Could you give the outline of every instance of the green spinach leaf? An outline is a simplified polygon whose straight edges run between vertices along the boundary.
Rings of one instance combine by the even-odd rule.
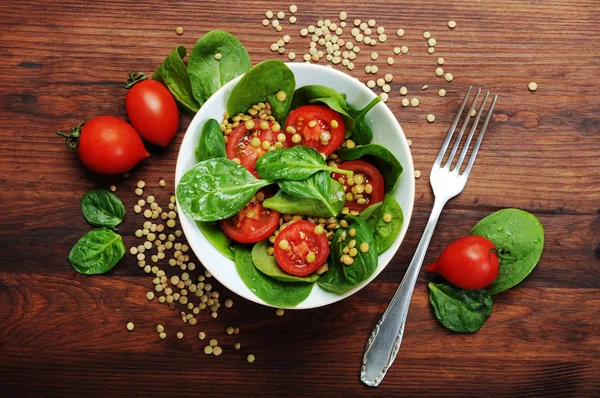
[[[470,235],[482,236],[493,242],[500,252],[500,271],[498,276],[486,290],[492,295],[502,292],[516,285],[528,276],[538,263],[544,247],[544,230],[538,219],[533,214],[518,209],[508,208],[496,212],[478,222],[471,231]]]
[[[219,122],[214,119],[209,119],[203,125],[200,138],[199,143],[195,150],[196,161],[198,162],[213,158],[226,158],[226,146],[223,133],[221,130]]]
[[[441,284],[429,283],[430,295],[430,302],[433,308],[435,315],[439,322],[452,331],[459,332],[472,333],[478,331],[482,326],[491,313],[492,307],[492,299],[486,290],[464,290],[445,283]]]
[[[403,169],[397,158],[386,148],[378,144],[368,144],[350,148],[344,148],[337,151],[338,156],[345,161],[349,160],[362,159],[375,166],[382,174],[385,184],[385,192],[388,193],[393,191],[402,173]]]
[[[177,187],[177,199],[184,213],[197,221],[214,221],[230,217],[242,209],[259,189],[272,183],[270,181],[257,179],[247,170],[242,166],[228,159],[222,158],[214,158],[200,162],[184,174]]]
[[[245,246],[238,245],[234,249],[234,259],[237,271],[241,278],[249,289],[258,297],[268,304],[282,308],[292,308],[303,302],[310,294],[314,285],[313,283],[296,282],[294,283],[279,281],[264,274],[255,267],[252,260],[252,254],[251,249]]]
[[[213,30],[200,37],[190,53],[188,64],[188,69],[193,95],[201,106],[220,88],[228,82],[248,71],[251,66],[250,58],[247,51],[237,38],[226,31],[218,30]],[[220,54],[220,59],[215,58],[215,54]]]
[[[321,275],[317,283],[322,289],[336,293],[342,294],[350,290],[366,280],[373,274],[377,267],[378,259],[375,239],[371,230],[365,220],[358,217],[345,217],[349,224],[348,229],[340,228],[334,236],[331,246],[331,253],[328,271]],[[341,262],[341,258],[344,254],[343,249],[348,246],[351,241],[355,241],[355,246],[357,253],[351,265],[346,265]],[[365,253],[360,250],[360,246],[364,243],[368,244],[368,249]],[[355,236],[351,237],[349,232],[352,228],[356,231]]]
[[[327,104],[331,108],[340,113],[350,116],[348,113],[348,108],[346,104],[345,97],[334,89],[326,86],[316,85],[308,85],[299,88],[294,92],[291,107],[292,110],[308,104],[312,102],[322,102]]]
[[[125,215],[125,207],[119,198],[110,191],[102,189],[96,189],[88,192],[82,197],[81,202],[82,212],[87,221],[94,226],[114,228],[122,222]]]
[[[331,214],[323,202],[313,199],[303,199],[297,198],[286,193],[282,189],[273,196],[267,199],[263,202],[263,206],[277,211],[283,214],[298,214],[316,217],[330,217]],[[335,197],[330,200],[333,202]],[[342,207],[344,202],[342,200]]]
[[[231,249],[233,242],[222,230],[217,222],[208,222],[196,221],[196,223],[199,228],[208,241],[214,245],[216,249],[228,258],[233,260],[233,253]]]
[[[269,60],[260,63],[249,70],[240,80],[232,91],[227,104],[227,110],[229,115],[233,116],[239,113],[245,113],[251,106],[260,102],[270,102],[273,117],[283,126],[291,104],[296,82],[293,72],[282,62],[277,60]],[[287,95],[283,101],[279,101],[275,96],[279,91],[282,91]]]
[[[327,210],[328,214],[327,217],[336,217],[341,211],[345,202],[345,189],[339,182],[331,178],[328,172],[324,171],[319,171],[308,178],[300,181],[292,181],[282,180],[277,182],[280,188],[286,193],[297,198],[304,199],[312,199],[320,201]]]
[[[89,275],[105,273],[112,269],[121,259],[125,253],[125,248],[121,236],[106,228],[98,228],[90,231],[77,242],[70,252],[68,259],[75,270],[79,273]]]
[[[366,115],[375,105],[381,101],[381,97],[377,96],[363,109],[358,109],[348,103],[350,115],[353,119],[353,125],[351,130],[347,130],[346,134],[346,138],[351,137],[354,142],[358,145],[364,145],[369,143],[373,137],[372,131],[366,120]]]
[[[178,46],[171,53],[162,63],[153,75],[154,79],[164,84],[169,90],[179,104],[185,109],[195,114],[200,109],[200,105],[193,95],[189,74],[183,60],[186,54],[186,49],[182,46]]]
[[[327,166],[322,156],[314,148],[298,145],[287,149],[281,149],[268,152],[261,156],[256,163],[256,168],[258,175],[265,179],[272,180],[303,180],[321,170],[343,174],[352,174],[352,171],[343,170],[333,167]]]
[[[403,222],[403,213],[401,207],[392,195],[386,194],[383,201],[370,206],[358,216],[365,220],[369,226],[373,231],[376,242],[378,254],[381,254],[391,246],[400,232]],[[383,220],[383,215],[387,213],[392,216],[392,220],[388,223]]]
[[[292,275],[285,272],[278,264],[274,256],[268,254],[267,251],[269,243],[265,240],[255,244],[252,250],[252,261],[255,267],[264,274],[282,282],[314,282],[320,277],[315,273],[302,277]]]

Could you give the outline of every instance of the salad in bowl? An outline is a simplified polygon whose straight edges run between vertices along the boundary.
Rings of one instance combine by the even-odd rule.
[[[273,59],[256,65],[243,75],[225,85],[204,104],[190,125],[181,147],[176,169],[177,201],[183,228],[190,245],[204,266],[226,287],[250,300],[279,308],[311,308],[335,302],[356,292],[374,278],[389,262],[397,250],[406,231],[412,210],[414,195],[413,167],[408,144],[394,116],[378,97],[352,77],[326,67],[307,64],[286,64]]]

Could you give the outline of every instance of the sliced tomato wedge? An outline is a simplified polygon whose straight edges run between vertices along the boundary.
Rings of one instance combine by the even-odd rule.
[[[256,243],[269,237],[276,230],[279,225],[280,213],[271,209],[264,208],[262,203],[266,197],[272,196],[269,190],[260,190],[250,202],[239,212],[235,215],[227,219],[220,220],[220,225],[225,234],[235,241],[242,243]]]
[[[251,172],[255,177],[260,178],[256,171],[255,165],[257,160],[269,150],[262,147],[265,141],[269,141],[269,146],[277,142],[277,137],[282,131],[276,132],[272,131],[273,123],[264,121],[260,119],[252,119],[253,125],[249,130],[247,122],[242,122],[233,130],[228,139],[226,149],[228,159],[238,159],[241,165]],[[291,141],[290,137],[286,137],[286,141],[282,142],[282,147],[286,149]],[[267,128],[261,128],[261,122],[269,124]]]
[[[325,233],[317,235],[314,231],[316,224],[308,221],[300,220],[290,224],[279,233],[274,244],[274,255],[278,263],[283,270],[288,273],[297,276],[306,276],[317,270],[326,260],[330,252],[328,240]]]
[[[346,170],[350,170],[354,172],[352,177],[336,173],[332,176],[345,186],[346,196],[345,206],[351,210],[361,212],[369,206],[384,200],[384,181],[382,176],[378,169],[372,165],[362,160],[355,160],[342,163],[338,167]]]
[[[314,148],[319,152],[328,156],[333,152],[342,144],[344,137],[346,131],[344,121],[341,114],[324,105],[304,105],[290,112],[286,122],[286,132],[288,131],[288,127],[292,127],[301,138],[299,142],[294,143],[288,133],[288,141],[290,141],[292,146],[297,145],[302,145]]]

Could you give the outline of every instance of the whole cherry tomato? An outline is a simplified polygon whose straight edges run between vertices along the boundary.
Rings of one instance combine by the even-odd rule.
[[[93,118],[86,122],[81,123],[78,127],[73,129],[71,134],[57,133],[66,138],[66,147],[72,150],[77,149],[78,155],[83,164],[92,171],[103,174],[119,174],[130,170],[142,160],[149,156],[139,135],[131,125],[123,120],[112,116],[102,116]]]
[[[446,247],[438,259],[433,263],[426,267],[426,270],[437,273],[444,277],[451,284],[463,289],[468,289],[475,290],[484,288],[491,284],[499,274],[499,259],[496,247],[491,241],[486,238],[479,236],[466,236],[457,240]]]

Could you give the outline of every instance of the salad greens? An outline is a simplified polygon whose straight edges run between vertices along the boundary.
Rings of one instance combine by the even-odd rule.
[[[273,116],[280,124],[284,124],[286,118],[290,107],[296,83],[294,74],[283,62],[276,60],[269,60],[260,63],[249,70],[241,79],[233,89],[227,103],[227,112],[232,116],[241,113],[245,113],[251,106],[260,102],[266,102],[270,103]],[[285,98],[277,98],[278,92],[283,92]]]
[[[278,184],[282,191],[296,198],[317,200],[323,204],[327,211],[327,217],[336,217],[341,211],[345,202],[345,189],[339,182],[331,178],[328,172],[324,171],[319,171],[303,181],[279,181]]]
[[[313,283],[297,282],[293,283],[280,281],[264,274],[256,268],[252,260],[252,253],[251,249],[245,246],[239,245],[234,248],[234,260],[237,271],[244,282],[253,293],[268,304],[282,308],[294,307],[304,301],[310,294],[314,285]]]
[[[537,264],[542,254],[544,243],[544,231],[542,225],[534,215],[519,209],[508,208],[496,212],[478,222],[468,234],[482,236],[492,241],[499,250],[500,266],[500,273],[491,285],[486,288],[491,295],[500,293],[516,285],[529,275]]]
[[[270,181],[257,179],[247,170],[240,165],[228,159],[220,158],[214,158],[200,162],[184,174],[177,187],[177,200],[184,212],[197,221],[215,221],[233,216],[247,204],[259,189],[272,183]]]
[[[341,170],[328,166],[322,156],[313,148],[298,145],[288,149],[283,149],[271,151],[266,153],[257,160],[256,164],[256,168],[258,175],[265,179],[272,180],[304,180],[320,170],[331,172],[336,172],[342,174],[352,174],[352,171]]]
[[[119,198],[110,191],[102,189],[96,189],[87,192],[81,199],[82,212],[87,221],[94,226],[114,228],[122,222],[125,215],[125,207]]]
[[[360,159],[364,160],[373,165],[381,172],[385,182],[385,192],[388,193],[394,191],[403,169],[396,157],[386,148],[378,144],[367,144],[351,148],[342,148],[337,151],[338,156],[344,161]]]
[[[340,228],[334,236],[331,246],[331,258],[328,271],[321,275],[317,283],[321,288],[335,293],[342,294],[357,286],[371,276],[377,267],[378,258],[376,251],[371,249],[375,247],[375,240],[372,230],[364,220],[358,217],[346,217],[345,219],[348,223],[348,229]],[[341,261],[342,256],[347,255],[343,250],[351,245],[358,251],[352,262],[349,266]],[[365,252],[359,248],[364,244],[368,245],[368,250]],[[352,235],[351,230],[355,231],[354,237]]]
[[[214,158],[226,158],[226,146],[223,133],[221,130],[219,122],[214,119],[209,119],[203,125],[200,138],[199,143],[195,150],[196,160],[198,162]]]
[[[90,231],[79,240],[72,249],[67,258],[77,272],[88,275],[101,274],[109,271],[119,262],[124,255],[126,250],[121,236],[107,228],[101,227]]]
[[[378,254],[381,254],[391,246],[400,232],[403,222],[403,213],[401,207],[392,195],[386,194],[383,202],[380,202],[370,206],[361,213],[360,217],[367,221],[367,223],[374,233]],[[388,223],[383,220],[383,215],[387,213],[392,216],[392,220]]]
[[[348,103],[349,110],[353,120],[353,128],[350,133],[352,140],[358,145],[363,145],[367,144],[372,140],[373,136],[372,130],[368,125],[366,119],[367,114],[375,105],[381,101],[381,97],[377,96],[365,107],[362,109],[358,109]]]
[[[193,93],[189,74],[183,60],[186,55],[186,49],[182,46],[178,46],[166,58],[153,75],[154,79],[164,84],[169,90],[181,107],[194,114],[201,108]]]
[[[221,30],[213,30],[200,37],[190,53],[188,64],[188,70],[193,94],[200,106],[221,87],[226,83],[243,74],[249,70],[251,66],[250,58],[247,51],[237,38],[229,33]],[[215,55],[220,53],[220,57]]]
[[[295,276],[284,272],[278,264],[274,256],[267,254],[268,246],[269,246],[266,240],[264,240],[255,244],[252,250],[252,261],[255,267],[264,274],[282,282],[315,282],[320,276],[314,273],[304,277]]]
[[[477,290],[466,290],[458,288],[446,283],[442,284],[429,283],[430,295],[430,301],[437,319],[446,327],[452,331],[473,333],[479,330],[491,313],[492,307],[492,300],[489,294],[485,289]]]
[[[228,258],[233,260],[234,257],[231,248],[233,244],[233,240],[225,234],[220,227],[217,222],[211,222],[195,221],[200,230],[210,243],[214,245],[216,249]]]
[[[263,206],[277,211],[283,214],[301,214],[314,217],[330,217],[331,213],[328,207],[321,201],[314,199],[308,199],[298,198],[288,194],[281,190],[273,196],[267,199],[263,202]],[[335,209],[344,207],[345,197],[339,197],[334,190],[330,195],[330,205]],[[336,186],[332,183],[332,187]]]

